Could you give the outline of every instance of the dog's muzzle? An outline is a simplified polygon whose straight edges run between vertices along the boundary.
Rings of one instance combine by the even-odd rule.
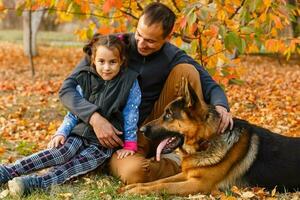
[[[170,131],[166,129],[150,126],[144,126],[140,128],[140,130],[144,135],[146,137],[151,140],[159,141],[159,145],[157,147],[156,154],[156,158],[159,162],[160,158],[160,154],[165,154],[173,152],[178,147],[183,145],[184,139],[183,135],[177,132]]]

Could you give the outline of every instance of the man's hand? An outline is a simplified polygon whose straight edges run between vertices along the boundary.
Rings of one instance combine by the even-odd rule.
[[[119,131],[111,124],[111,123],[99,114],[100,113],[95,112],[91,117],[90,119],[90,123],[101,145],[107,148],[112,148],[120,146],[123,146],[123,141],[116,135],[119,135],[123,133]]]
[[[61,135],[57,135],[53,137],[50,142],[49,142],[47,147],[50,148],[57,148],[59,146],[64,144],[65,142],[65,137]]]
[[[233,120],[231,115],[227,110],[225,107],[217,105],[216,107],[215,105],[216,110],[220,115],[220,122],[219,127],[217,133],[224,133],[229,124],[230,124],[230,130],[232,130],[233,126]]]

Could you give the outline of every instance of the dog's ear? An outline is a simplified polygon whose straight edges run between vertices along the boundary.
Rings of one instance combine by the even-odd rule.
[[[185,107],[190,108],[195,106],[199,101],[198,97],[194,90],[186,78],[183,77],[182,79],[181,86],[181,91],[183,98],[184,96]]]
[[[206,103],[199,99],[196,93],[191,85],[188,81],[187,79],[183,78],[182,80],[183,94],[184,99],[185,103],[185,107],[195,111],[197,113],[199,113],[195,115],[202,116],[204,119],[206,115],[208,111],[208,109]]]

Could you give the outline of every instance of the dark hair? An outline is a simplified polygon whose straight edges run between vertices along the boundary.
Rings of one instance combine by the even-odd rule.
[[[146,6],[142,14],[145,18],[144,19],[146,24],[149,26],[156,23],[162,23],[163,29],[163,36],[164,38],[168,36],[171,33],[175,23],[176,17],[175,13],[168,7],[161,3],[155,2]]]
[[[96,52],[98,46],[104,46],[110,49],[117,49],[119,53],[120,57],[123,62],[123,65],[126,66],[127,62],[126,46],[122,40],[122,35],[101,35],[98,33],[96,33],[88,43],[83,47],[83,51],[85,52],[89,59],[91,63],[91,66],[95,67],[93,62],[95,58]]]

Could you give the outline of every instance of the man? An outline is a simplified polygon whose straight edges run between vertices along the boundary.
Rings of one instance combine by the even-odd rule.
[[[135,34],[129,33],[121,36],[128,46],[129,59],[128,66],[139,73],[139,83],[141,87],[142,95],[142,102],[139,109],[140,113],[139,122],[139,126],[160,116],[163,112],[165,106],[179,95],[179,87],[183,76],[186,77],[196,92],[199,98],[208,103],[216,106],[216,110],[220,113],[221,119],[219,129],[220,134],[230,125],[231,129],[233,125],[232,118],[230,114],[227,99],[223,91],[203,68],[183,51],[169,43],[175,21],[175,14],[166,6],[160,3],[152,3],[146,7],[139,20]],[[164,155],[159,162],[151,158],[155,153],[156,146],[139,134],[138,139],[139,151],[134,155],[119,160],[115,154],[111,159],[110,164],[110,170],[112,174],[118,177],[126,184],[151,181],[173,175],[180,172],[180,158],[174,153]],[[76,81],[74,78],[78,69],[90,63],[86,58],[81,61],[73,72],[64,82],[60,91],[60,98],[65,106],[82,120],[88,122],[93,128],[101,144],[106,147],[112,148],[123,144],[118,136],[119,132],[108,122],[101,117],[101,112],[98,107],[88,102],[76,92]]]

